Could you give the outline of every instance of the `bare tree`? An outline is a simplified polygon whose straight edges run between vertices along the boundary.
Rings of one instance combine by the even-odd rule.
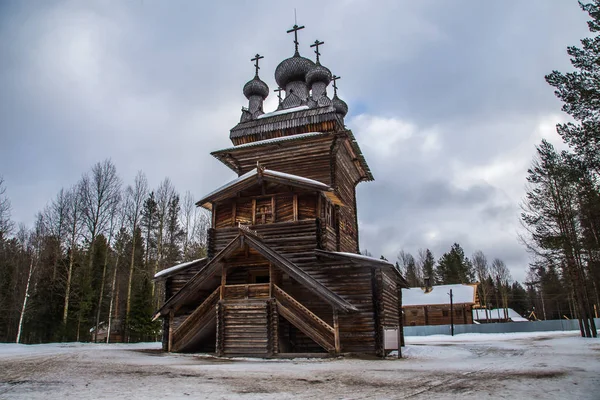
[[[102,276],[98,298],[94,335],[94,342],[98,341],[97,340],[97,334],[99,329],[100,323],[100,319],[102,307],[102,302],[104,298],[104,291],[107,267],[110,254],[111,245],[113,237],[115,227],[117,223],[117,215],[120,204],[120,193],[118,193],[117,197],[111,205],[110,214],[110,221],[108,230],[108,234],[107,251],[106,250],[103,266]]]
[[[70,300],[73,270],[75,263],[75,252],[79,241],[81,237],[82,226],[82,210],[83,206],[82,201],[82,190],[81,185],[74,185],[66,194],[67,211],[66,215],[67,219],[66,223],[67,235],[67,244],[69,257],[65,287],[65,292],[62,323],[64,328],[66,328],[68,318],[69,304]]]
[[[6,195],[6,187],[4,183],[4,178],[0,175],[0,239],[9,234],[12,230],[14,225],[11,219],[11,205],[10,201]]]
[[[52,279],[53,283],[57,277],[57,272],[58,262],[65,249],[66,244],[68,241],[68,223],[69,205],[68,192],[61,188],[57,195],[43,211],[43,219],[45,227],[47,233],[57,241],[56,255],[53,267]]]
[[[42,215],[38,214],[36,217],[36,221],[34,230],[28,233],[25,227],[21,225],[20,232],[21,239],[23,242],[22,246],[26,249],[29,259],[29,265],[24,298],[23,301],[19,319],[16,343],[20,343],[21,339],[23,324],[27,309],[28,301],[32,294],[32,281],[37,268],[42,246],[42,242],[45,235],[44,232],[44,224]]]
[[[488,301],[490,289],[488,285],[488,279],[490,275],[490,269],[486,257],[482,251],[478,250],[472,256],[472,262],[475,273],[479,282],[479,286],[480,298],[482,304],[485,308],[486,318],[487,321],[489,319],[488,312]]]
[[[493,260],[491,267],[492,274],[497,286],[498,291],[502,302],[502,305],[504,309],[505,319],[508,319],[508,294],[510,283],[512,279],[510,272],[503,261],[497,258]]]
[[[206,232],[208,227],[209,219],[207,213],[196,206],[191,192],[187,191],[184,197],[183,204],[181,210],[180,221],[184,231],[183,250],[183,261],[190,261],[204,255],[206,247]]]
[[[164,257],[164,235],[165,231],[169,205],[176,194],[175,189],[169,178],[165,178],[159,186],[156,192],[156,199],[158,211],[157,220],[157,249],[156,260],[154,268],[153,275],[163,268],[162,262]],[[155,285],[153,280],[152,282],[152,294],[157,301],[155,294]]]
[[[132,248],[130,264],[128,284],[126,304],[126,324],[128,326],[131,307],[131,296],[133,277],[135,264],[136,234],[140,221],[144,201],[147,195],[148,189],[147,179],[146,178],[142,171],[139,171],[134,182],[134,186],[128,186],[126,193],[128,200],[129,209],[128,210],[128,220],[131,228],[132,238]]]

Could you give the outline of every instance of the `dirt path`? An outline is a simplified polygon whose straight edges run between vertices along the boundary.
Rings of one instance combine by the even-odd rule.
[[[0,345],[0,399],[138,399],[161,398],[228,399],[233,398],[254,399],[454,399],[489,398],[600,399],[600,342],[557,334],[538,338],[508,338],[490,343],[484,340],[446,341],[416,340],[406,348],[404,360],[319,359],[311,360],[260,360],[240,359],[226,360],[203,356],[163,354],[155,344],[127,345],[60,344],[31,346]]]

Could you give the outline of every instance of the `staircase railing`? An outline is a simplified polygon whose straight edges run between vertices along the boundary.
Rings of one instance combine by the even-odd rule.
[[[186,337],[191,333],[196,333],[197,329],[192,329],[198,326],[197,325],[206,315],[209,311],[213,310],[213,308],[217,303],[220,297],[221,286],[220,286],[214,291],[196,308],[193,313],[189,315],[179,327],[172,332],[173,338],[172,342],[173,344],[173,349],[178,349]]]
[[[273,292],[274,296],[277,301],[277,308],[280,314],[305,334],[316,342],[328,351],[335,351],[335,329],[276,285],[273,285]]]

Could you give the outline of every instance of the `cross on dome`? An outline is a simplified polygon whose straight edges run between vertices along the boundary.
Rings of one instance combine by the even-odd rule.
[[[319,63],[319,58],[320,54],[319,49],[319,45],[323,45],[325,43],[321,41],[317,40],[315,40],[314,44],[310,45],[310,47],[315,47],[316,61],[316,63]]]
[[[299,26],[296,24],[295,24],[292,29],[285,31],[288,33],[294,32],[294,38],[295,50],[295,54],[299,54],[298,47],[299,44],[298,39],[297,32],[300,30],[306,28],[303,26]]]
[[[258,71],[260,68],[258,64],[259,64],[259,60],[264,58],[264,56],[262,56],[257,53],[254,58],[251,59],[251,61],[255,62],[255,73],[257,77],[258,75]]]
[[[286,91],[280,87],[279,87],[273,91],[278,93],[279,104],[280,103],[282,102],[282,98],[281,93],[282,91]]]
[[[341,79],[341,77],[334,75],[332,78],[334,91],[334,95],[337,95],[337,86],[336,81],[339,79]]]

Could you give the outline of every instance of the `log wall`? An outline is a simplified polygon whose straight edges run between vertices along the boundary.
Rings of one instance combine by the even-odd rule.
[[[450,310],[450,305],[430,305],[426,306],[403,306],[404,316],[404,325],[407,326],[434,325],[448,325],[451,323]],[[472,324],[472,304],[454,304],[454,324]]]

